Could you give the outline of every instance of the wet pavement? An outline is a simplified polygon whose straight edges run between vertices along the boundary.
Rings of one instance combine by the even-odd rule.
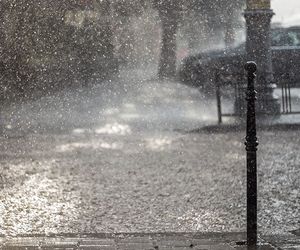
[[[80,249],[121,250],[186,250],[190,249],[201,250],[245,250],[243,249],[270,250],[282,249],[297,250],[300,246],[300,239],[287,235],[275,238],[268,238],[269,242],[262,238],[261,238],[258,244],[255,248],[248,248],[245,243],[245,239],[246,235],[243,233],[209,233],[205,234],[195,233],[162,233],[144,234],[140,233],[132,234],[114,234],[86,235],[80,237],[75,235],[60,236],[52,237],[44,237],[40,236],[34,237],[22,237],[10,239],[0,239],[0,243],[3,249],[11,250],[20,249]]]
[[[127,73],[119,79],[70,90],[36,100],[4,107],[1,113],[2,132],[0,150],[1,177],[0,182],[0,234],[10,236],[37,234],[45,235],[74,234],[92,234],[122,232],[239,232],[245,230],[245,170],[244,129],[238,126],[231,129],[214,131],[204,129],[217,123],[215,99],[203,99],[199,92],[174,82],[162,81],[144,77],[145,71]],[[291,129],[266,128],[259,130],[260,143],[258,156],[259,170],[259,230],[261,234],[282,234],[300,228],[299,161],[300,139],[298,127]]]

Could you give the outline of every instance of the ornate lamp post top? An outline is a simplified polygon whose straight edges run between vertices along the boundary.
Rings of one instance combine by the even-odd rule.
[[[271,7],[271,1],[269,0],[247,0],[247,9],[249,10],[266,9],[270,9]]]

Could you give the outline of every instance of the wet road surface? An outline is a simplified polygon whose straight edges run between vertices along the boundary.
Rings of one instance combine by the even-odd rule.
[[[25,234],[94,233],[109,232],[136,232],[245,231],[245,154],[243,142],[245,133],[243,129],[231,130],[212,133],[196,129],[217,123],[215,100],[205,100],[197,90],[188,88],[175,82],[165,81],[161,82],[144,76],[144,71],[126,72],[118,79],[62,92],[37,100],[5,107],[1,114],[2,131],[0,151],[0,165],[1,169],[0,190],[0,234],[10,235]],[[260,141],[259,152],[259,230],[265,234],[285,232],[299,228],[300,221],[299,166],[300,134],[298,129],[288,130],[264,129],[259,132]]]

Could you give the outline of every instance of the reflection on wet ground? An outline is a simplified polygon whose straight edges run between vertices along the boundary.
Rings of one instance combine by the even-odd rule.
[[[245,170],[244,131],[240,129],[213,133],[206,131],[198,133],[197,128],[217,123],[215,99],[203,99],[198,91],[171,81],[159,81],[140,76],[149,75],[144,72],[126,72],[118,79],[80,89],[70,90],[50,96],[5,108],[2,113],[3,134],[1,138],[0,152],[1,178],[0,233],[13,235],[23,234],[126,232],[203,231],[244,231],[245,223]],[[296,229],[299,224],[299,153],[299,130],[259,130],[260,143],[259,152],[260,230],[265,233],[286,231]]]

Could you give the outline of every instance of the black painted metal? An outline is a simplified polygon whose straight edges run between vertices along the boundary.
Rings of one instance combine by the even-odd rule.
[[[221,68],[215,70],[215,75],[214,79],[215,79],[216,100],[217,106],[218,124],[223,124],[223,117],[230,117],[241,116],[241,114],[236,112],[228,113],[228,111],[223,112],[222,99],[222,90],[225,86],[228,92],[228,87],[232,87],[234,92],[234,100],[244,97],[244,93],[241,93],[241,91],[244,91],[244,71],[240,72],[228,72]],[[246,110],[242,108],[244,107],[240,107],[236,108],[239,110]]]
[[[222,122],[222,108],[221,97],[221,93],[219,77],[219,73],[217,72],[216,71],[215,78],[216,94],[217,108],[218,120],[218,124],[221,124]]]
[[[282,113],[285,114],[289,114],[300,113],[298,112],[293,112],[292,107],[291,90],[291,88],[289,83],[284,83],[281,88],[282,92]]]
[[[239,72],[229,73],[222,71],[222,69],[217,70],[216,71],[215,76],[216,96],[217,100],[218,120],[219,124],[223,122],[223,117],[244,117],[246,114],[246,104],[236,100],[245,100],[245,91],[246,87],[245,82],[245,75]],[[292,99],[292,95],[293,91],[292,86],[289,82],[284,82],[284,80],[280,86],[281,90],[281,115],[299,115],[300,113],[299,105],[297,105],[296,101]],[[228,92],[228,87],[230,87],[233,92],[234,98],[234,106],[232,112],[227,112],[223,105],[222,100],[227,99],[222,96],[224,86],[226,87]],[[224,77],[230,79],[226,82],[224,82]]]
[[[247,73],[248,83],[246,95],[247,105],[247,127],[246,142],[245,142],[247,154],[247,246],[253,246],[257,244],[257,155],[256,155],[258,143],[256,132],[256,113],[255,108],[256,92],[254,86],[255,79],[256,75],[257,65],[253,62],[247,62],[245,66]]]

